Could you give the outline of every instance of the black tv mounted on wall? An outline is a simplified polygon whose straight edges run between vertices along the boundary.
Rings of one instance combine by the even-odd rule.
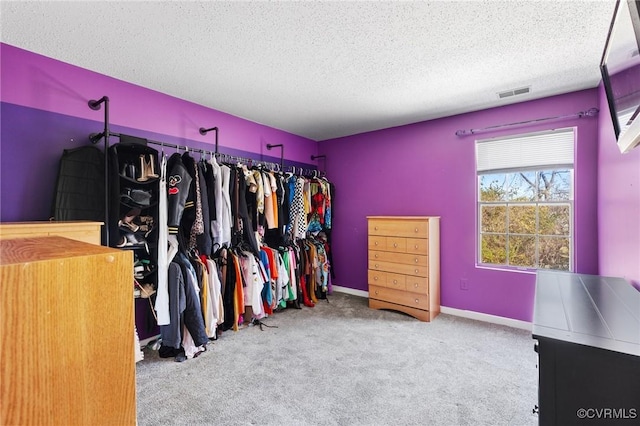
[[[612,119],[618,146],[623,154],[640,145],[640,6],[640,0],[617,0],[609,30],[600,66],[605,91]]]

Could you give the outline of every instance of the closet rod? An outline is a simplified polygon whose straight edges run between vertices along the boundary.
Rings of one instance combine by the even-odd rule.
[[[229,162],[237,162],[249,164],[261,164],[267,166],[271,169],[277,169],[278,164],[266,161],[253,159],[252,158],[244,157],[221,153],[215,153],[211,150],[206,150],[198,148],[192,148],[186,145],[178,145],[154,140],[144,139],[150,144],[158,145],[162,147],[167,147],[190,152],[197,152],[203,154],[211,154],[228,161]],[[91,142],[95,144],[103,137],[103,133],[98,134],[94,133],[89,136],[91,141]],[[116,137],[127,136],[122,134],[113,132],[109,132],[109,135]],[[282,170],[281,164],[279,169]]]
[[[215,131],[215,151],[216,155],[219,152],[218,147],[219,129],[218,127],[214,127],[207,129],[206,129],[202,127],[199,129],[199,133],[204,136],[205,135],[210,131]]]
[[[282,170],[283,168],[284,148],[284,145],[282,144],[267,144],[267,149],[271,150],[273,148],[280,147],[281,149],[280,164]]]
[[[503,128],[516,126],[547,121],[564,119],[571,118],[577,118],[592,117],[598,115],[599,109],[594,107],[588,110],[566,115],[551,117],[537,119],[519,122],[505,124],[486,127],[486,128],[462,130],[458,130],[454,133],[460,137]]]
[[[314,160],[322,158],[322,159],[326,159],[326,155],[319,155],[317,156],[311,155],[311,160]]]
[[[139,138],[146,140],[148,143],[165,147],[173,148],[177,150],[180,149],[187,151],[198,152],[204,154],[208,153],[212,154],[215,153],[211,150],[207,150],[196,148],[192,148],[188,146],[184,145],[179,145],[163,142],[148,139],[144,138]],[[97,143],[103,136],[103,133],[96,134],[95,132],[90,135],[90,139],[93,144]],[[124,136],[130,136],[122,134],[113,132],[108,132],[109,136],[119,137]]]
[[[104,102],[105,107],[104,112],[104,129],[103,133],[104,137],[104,188],[105,192],[104,199],[104,217],[105,223],[103,227],[103,237],[105,246],[109,247],[109,211],[108,207],[109,201],[109,184],[108,161],[108,157],[109,137],[110,133],[109,128],[109,97],[104,96],[98,100],[88,100],[88,106],[93,110],[99,110]],[[92,144],[95,144],[99,139],[95,140],[92,139]]]

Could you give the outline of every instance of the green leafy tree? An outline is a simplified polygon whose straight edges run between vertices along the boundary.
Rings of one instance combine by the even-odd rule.
[[[481,229],[482,233],[481,248],[481,262],[493,264],[507,264],[515,266],[568,270],[570,262],[570,235],[571,213],[570,206],[567,202],[571,197],[570,171],[565,170],[546,171],[499,174],[485,176],[480,185],[480,199],[482,203],[489,203],[481,205]]]

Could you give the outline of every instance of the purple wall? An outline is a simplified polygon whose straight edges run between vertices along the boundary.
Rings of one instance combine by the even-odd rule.
[[[640,146],[625,154],[621,154],[617,146],[610,114],[606,101],[602,84],[599,89],[600,101],[598,160],[598,229],[599,251],[599,269],[601,275],[624,277],[633,283],[640,290]]]
[[[575,113],[596,106],[600,108],[599,118],[576,119],[481,134],[482,139],[556,127],[577,127],[578,142],[576,153],[575,239],[577,272],[625,277],[640,282],[640,148],[622,156],[617,150],[606,104],[600,88],[420,123],[321,142],[320,153],[328,155],[323,165],[330,179],[336,184],[333,239],[335,284],[361,290],[367,290],[366,215],[441,215],[441,305],[527,321],[531,320],[535,275],[531,273],[501,271],[476,267],[476,194],[474,137],[456,137],[454,131]],[[266,143],[284,143],[287,163],[310,167],[310,155],[317,154],[319,143],[20,49],[0,43],[1,68],[0,113],[0,221],[47,220],[58,162],[63,149],[88,144],[88,134],[102,130],[103,111],[90,111],[86,101],[106,95],[110,98],[112,130],[150,139],[211,149],[214,135],[200,136],[199,127],[220,127],[220,151],[270,161],[280,153],[266,150]],[[468,279],[469,290],[460,290],[460,279]]]
[[[598,106],[598,92],[594,89],[565,95],[342,138],[320,142],[320,154],[326,154],[326,174],[336,184],[333,248],[334,252],[335,284],[362,290],[367,290],[367,232],[366,215],[426,215],[441,216],[441,305],[527,321],[531,321],[535,280],[534,273],[502,271],[476,267],[476,210],[475,137],[455,137],[456,130],[485,127],[502,124],[570,114]],[[576,153],[575,238],[576,261],[575,270],[582,273],[598,274],[596,204],[598,119],[582,118],[480,134],[481,139],[559,127],[576,127],[578,140]],[[460,290],[460,279],[468,279],[469,290]]]
[[[91,99],[98,99],[105,95],[110,98],[110,131],[122,133],[168,143],[212,150],[215,139],[214,132],[202,137],[199,133],[199,127],[219,127],[219,152],[267,161],[279,161],[280,150],[267,151],[266,144],[284,144],[285,163],[314,169],[316,164],[309,164],[311,155],[317,154],[317,142],[262,125],[55,60],[4,44],[0,44],[0,72],[2,76],[0,90],[0,221],[18,221],[45,220],[49,218],[59,160],[63,150],[90,144],[88,134],[103,131],[104,109],[93,112],[86,103]],[[136,299],[136,325],[141,340],[157,335],[158,331],[150,311],[148,300]],[[116,143],[118,138],[113,137],[110,143]]]
[[[1,96],[0,159],[0,221],[45,220],[49,218],[58,161],[64,149],[88,144],[88,134],[103,130],[104,110],[94,111],[87,106],[88,100],[109,96],[111,131],[197,148],[213,149],[214,133],[199,135],[199,127],[219,127],[219,151],[267,161],[279,161],[280,149],[267,150],[266,144],[284,144],[285,164],[314,168],[309,156],[317,154],[317,142],[224,113],[68,64],[2,43],[0,49]]]

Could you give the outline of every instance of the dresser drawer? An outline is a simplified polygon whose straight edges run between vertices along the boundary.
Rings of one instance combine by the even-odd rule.
[[[382,271],[400,274],[417,276],[424,277],[428,277],[428,266],[415,266],[413,265],[396,263],[380,261],[373,259],[369,259],[369,269],[371,270]]]
[[[369,235],[368,238],[368,249],[371,250],[386,250],[387,248],[387,237],[381,236]]]
[[[369,269],[371,270],[368,270],[368,284],[371,285],[385,286],[388,278],[387,276],[388,274],[382,271],[378,271]]]
[[[402,237],[386,237],[386,250],[393,252],[404,253],[406,252],[407,244],[407,239]]]
[[[406,291],[410,292],[423,294],[428,295],[429,291],[429,285],[428,278],[411,276],[406,276],[405,281],[405,285]]]
[[[425,255],[421,255],[401,253],[389,252],[373,250],[369,250],[369,260],[378,260],[388,262],[419,266],[428,266],[428,257]]]
[[[406,282],[407,276],[399,274],[386,273],[386,287],[401,290],[405,290],[406,286]]]
[[[406,238],[405,240],[406,244],[406,248],[405,252],[408,253],[420,254],[424,254],[428,253],[429,244],[429,240],[425,238]]]
[[[369,286],[369,298],[381,300],[402,305],[424,310],[429,310],[429,301],[427,295],[423,295],[377,286]]]
[[[428,238],[428,221],[424,220],[407,221],[376,219],[370,219],[368,223],[368,235],[383,235],[395,237],[403,237]]]

